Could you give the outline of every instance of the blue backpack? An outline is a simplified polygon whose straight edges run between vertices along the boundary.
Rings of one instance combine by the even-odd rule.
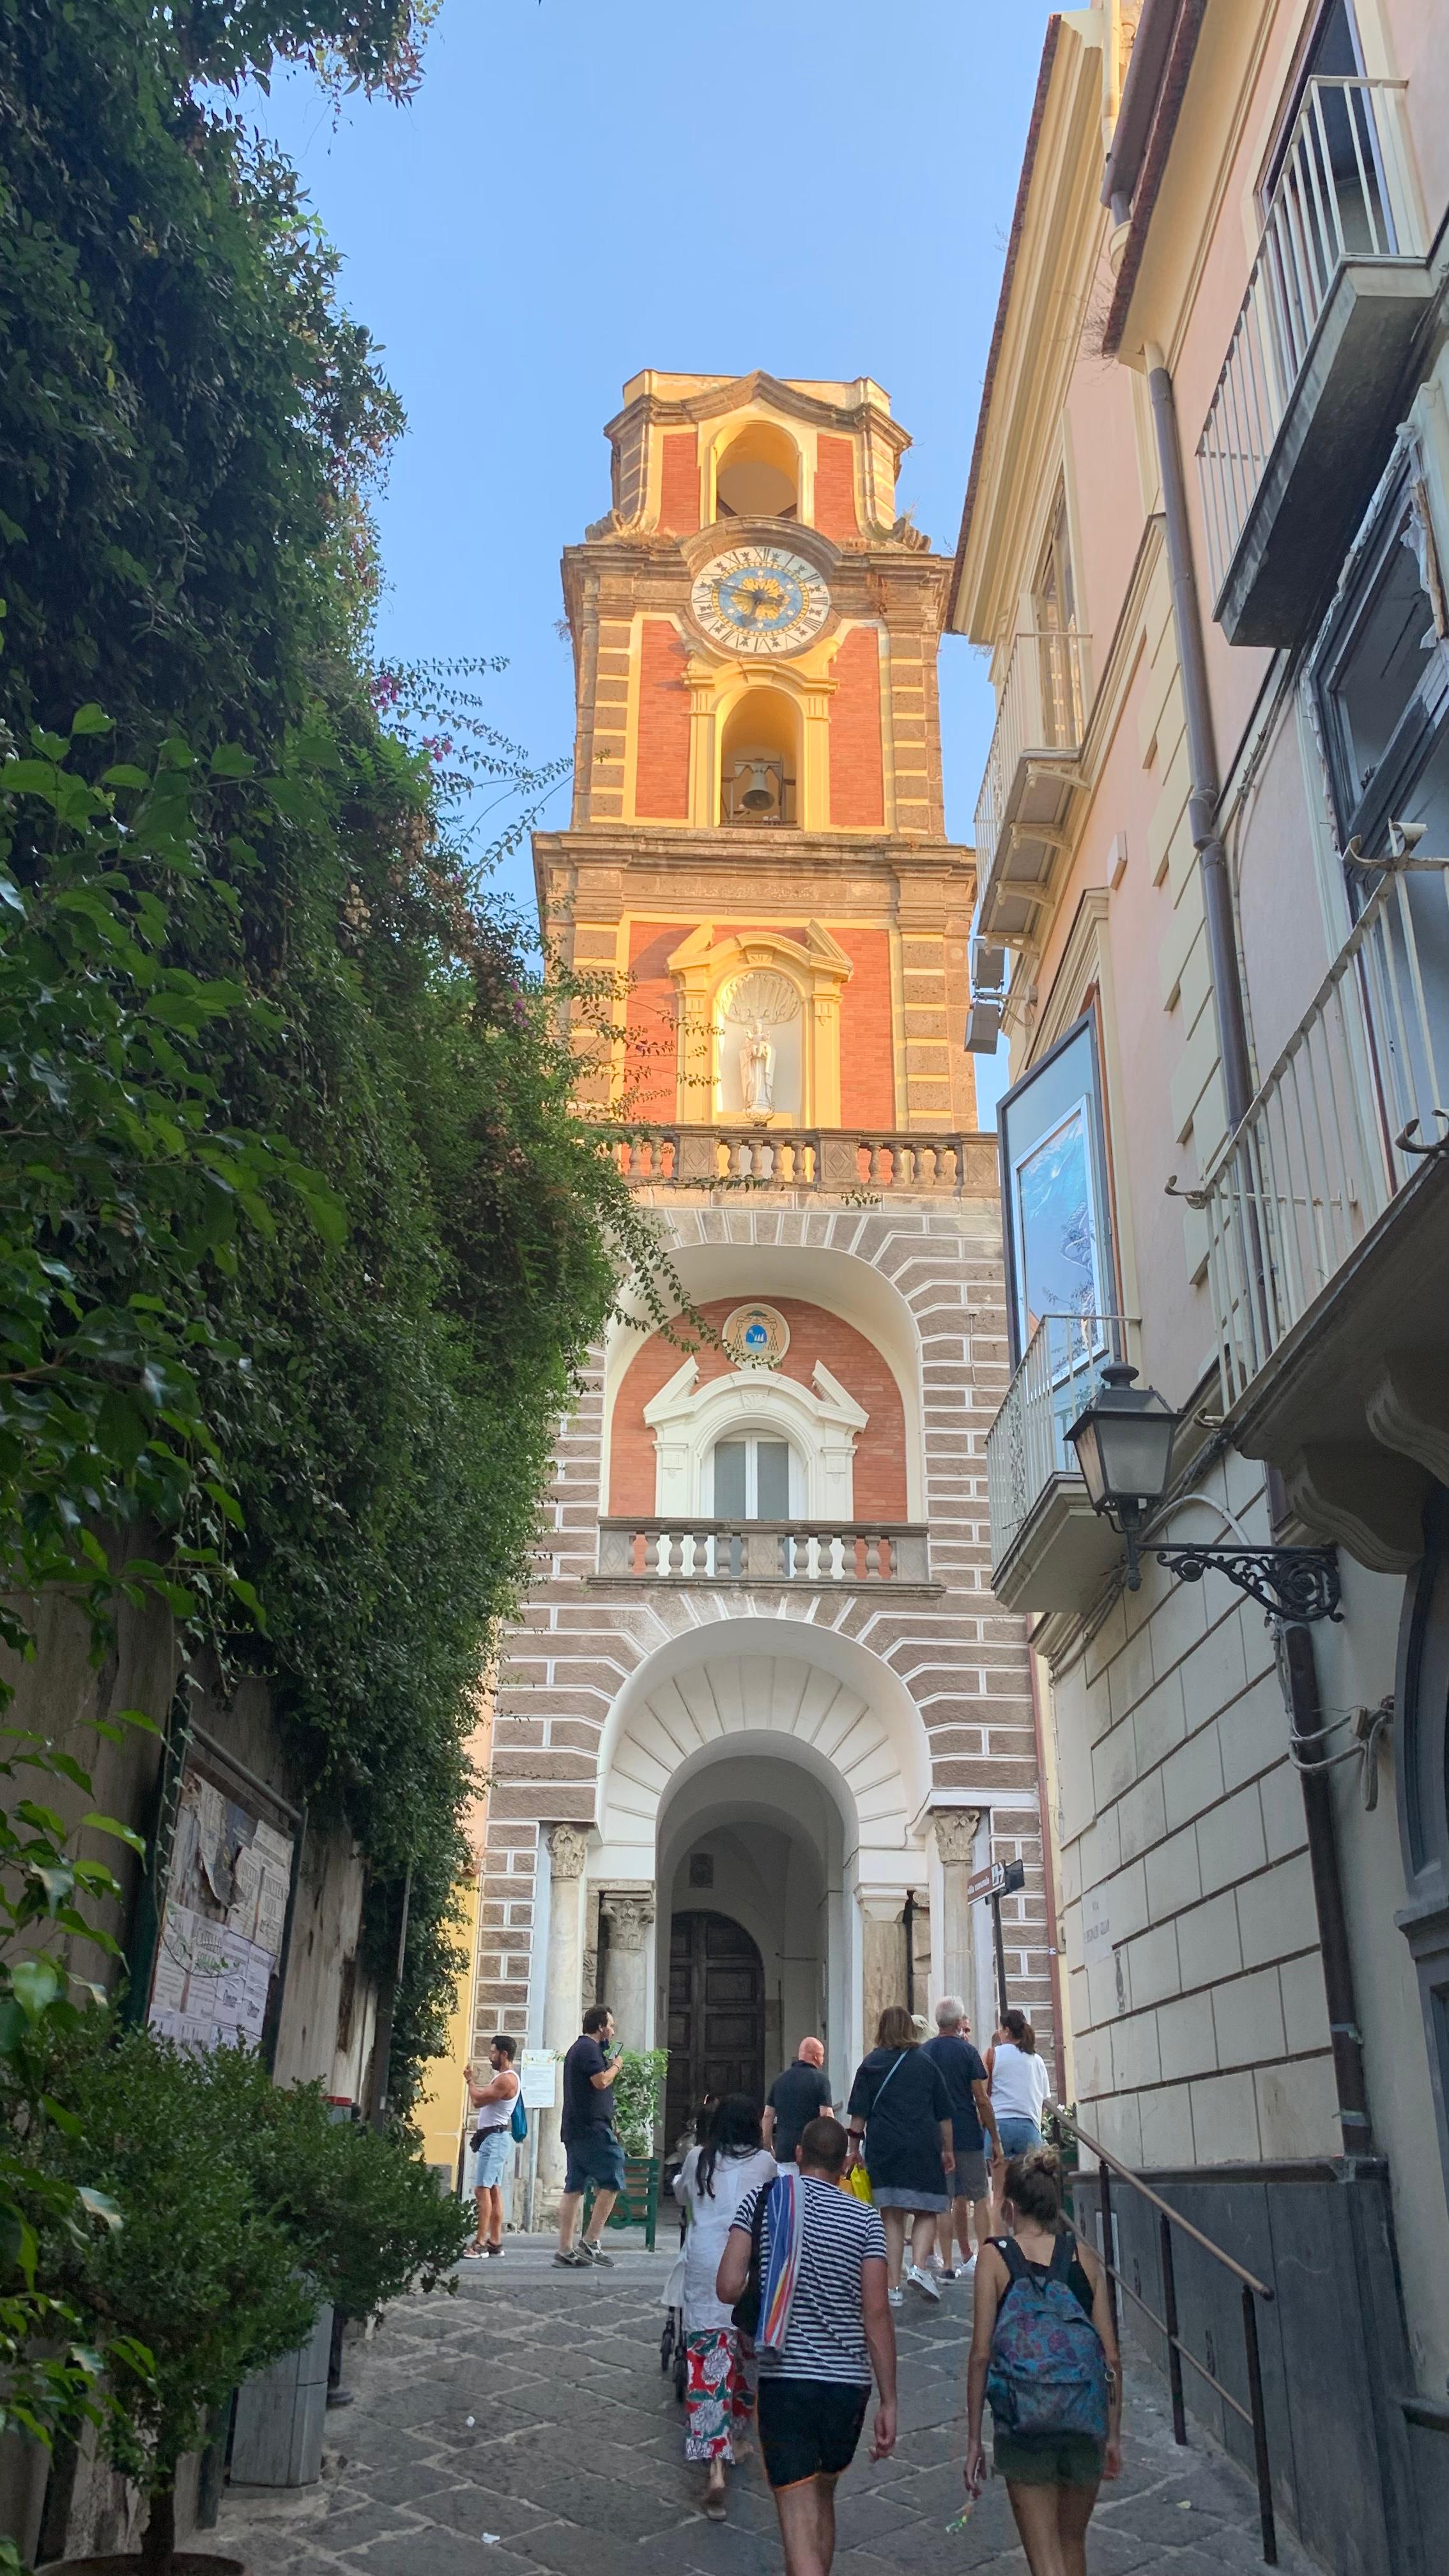
[[[1076,2248],[1075,2238],[1069,2232],[1059,2237],[1045,2281],[1036,2281],[1013,2238],[994,2240],[1011,2276],[994,2325],[986,2391],[997,2430],[1017,2435],[1078,2433],[1105,2442],[1109,2426],[1108,2377],[1105,2351],[1095,2325],[1084,2312],[1067,2278]]]

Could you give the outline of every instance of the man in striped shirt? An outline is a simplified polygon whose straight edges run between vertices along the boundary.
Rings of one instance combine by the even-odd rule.
[[[878,2395],[871,2458],[887,2457],[896,2441],[896,2359],[893,2324],[887,2298],[886,2247],[880,2213],[839,2188],[848,2148],[847,2131],[829,2114],[808,2121],[795,2148],[803,2206],[799,2257],[782,2345],[760,2351],[759,2440],[780,2523],[788,2576],[829,2576],[835,2545],[834,2484],[854,2456],[865,2418],[873,2374]],[[739,2205],[717,2276],[717,2295],[728,2305],[740,2299],[749,2278],[752,2231],[759,2194],[751,2192]],[[769,2277],[773,2223],[789,2188],[782,2180],[768,2204],[761,2229],[761,2280]]]

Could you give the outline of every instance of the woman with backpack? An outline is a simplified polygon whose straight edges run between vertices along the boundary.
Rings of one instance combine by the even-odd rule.
[[[1008,2161],[1004,2183],[1005,2237],[990,2239],[978,2257],[968,2387],[967,2493],[974,2500],[984,2484],[983,2403],[989,2400],[993,2417],[993,2464],[1004,2479],[1031,2576],[1086,2576],[1085,2537],[1101,2479],[1120,2474],[1121,2384],[1106,2278],[1100,2260],[1064,2220],[1062,2166],[1054,2149],[1040,2146]]]
[[[744,2094],[728,2094],[716,2102],[704,2142],[690,2149],[673,2187],[687,2217],[681,2300],[686,2357],[686,2460],[707,2466],[704,2512],[711,2521],[725,2518],[726,2468],[736,2460],[753,2412],[753,2395],[746,2375],[739,2331],[715,2290],[716,2275],[741,2201],[758,2188],[768,2189],[778,2177],[774,2155],[761,2146],[761,2107]]]

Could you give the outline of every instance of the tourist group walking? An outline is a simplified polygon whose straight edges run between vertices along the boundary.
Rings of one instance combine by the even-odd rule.
[[[870,2423],[870,2458],[886,2458],[897,2440],[896,2315],[908,2292],[935,2306],[947,2281],[970,2285],[973,2323],[965,2381],[964,2521],[987,2478],[986,2409],[993,2419],[993,2469],[1004,2481],[1031,2576],[1086,2576],[1086,2534],[1100,2482],[1120,2469],[1120,2378],[1103,2265],[1068,2223],[1060,2160],[1041,2132],[1050,2086],[1029,2022],[1016,2010],[1002,2015],[984,2056],[975,2046],[961,1999],[947,1995],[935,2008],[935,2031],[901,2006],[885,2010],[838,2118],[820,2040],[804,2037],[763,2104],[739,2091],[707,2096],[693,2120],[673,2183],[684,2239],[668,2294],[682,2339],[685,2458],[703,2472],[702,2510],[712,2522],[727,2518],[729,2473],[756,2447],[776,2506],[788,2576],[829,2576],[835,2547],[835,2492]],[[555,2262],[574,2271],[610,2262],[599,2242],[624,2176],[613,2111],[620,2063],[611,2014],[595,2006],[565,2060],[563,2134],[568,2161]],[[506,2123],[517,2083],[502,2041],[472,2093],[484,2135]],[[492,2207],[479,2184],[479,2241],[492,2237]]]

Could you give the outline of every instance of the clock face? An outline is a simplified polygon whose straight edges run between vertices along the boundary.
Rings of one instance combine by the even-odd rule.
[[[811,563],[779,547],[736,548],[713,558],[696,578],[691,591],[691,610],[700,627],[718,643],[735,652],[755,654],[789,653],[803,649],[819,632],[829,612],[830,600],[826,583]]]

